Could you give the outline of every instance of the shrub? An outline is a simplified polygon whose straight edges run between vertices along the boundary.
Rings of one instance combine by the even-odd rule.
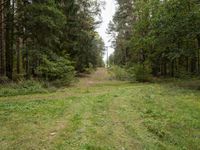
[[[130,66],[127,70],[129,76],[129,80],[133,82],[137,81],[140,82],[150,82],[152,80],[151,69],[149,69],[148,65],[134,64],[134,66],[133,64],[131,68]]]
[[[13,79],[12,80],[16,82],[18,82],[23,81],[25,76],[23,75],[25,74],[13,74]]]
[[[41,93],[48,92],[47,89],[44,88],[42,83],[36,81],[30,80],[27,81],[23,81],[18,83],[12,83],[6,84],[2,86],[0,86],[0,97],[7,96],[26,95],[29,94],[37,93]]]
[[[117,80],[122,80],[120,81],[128,80],[128,74],[125,68],[124,68],[117,66],[112,66],[114,67],[110,68],[110,71],[111,77]]]
[[[44,57],[43,62],[37,69],[37,74],[42,77],[49,81],[53,81],[57,83],[60,82],[60,84],[67,85],[68,85],[73,82],[75,78],[75,72],[74,68],[71,63],[68,59],[69,58],[63,57],[57,57],[57,58],[52,60],[45,58]]]
[[[95,70],[93,65],[90,63],[89,62],[89,67],[88,67],[84,69],[84,73],[88,74],[92,74],[90,73],[94,72],[94,70]]]
[[[150,82],[152,79],[151,71],[148,67],[138,64],[137,64],[130,67],[127,69],[117,66],[113,66],[110,70],[111,77],[117,80],[125,81],[125,80],[133,82],[137,81],[140,82]]]
[[[136,81],[141,82],[150,82],[152,80],[151,69],[150,71],[149,67],[143,65],[137,64],[139,65],[136,65],[130,70],[134,71],[135,75],[136,76],[134,76]]]
[[[134,82],[136,81],[136,75],[135,74],[136,70],[135,72],[135,67],[131,67],[127,69],[128,77],[129,81]]]
[[[190,79],[192,76],[192,74],[186,71],[185,68],[181,67],[178,69],[179,70],[175,72],[175,76],[176,78],[185,79]]]
[[[136,81],[141,82],[148,82],[152,80],[151,69],[150,70],[148,66],[140,65],[136,65],[135,68],[135,77]]]
[[[11,81],[7,78],[9,77],[3,76],[1,77],[0,78],[0,84],[5,84],[10,82]]]

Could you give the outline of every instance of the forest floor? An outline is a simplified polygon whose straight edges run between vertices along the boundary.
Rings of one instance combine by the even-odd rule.
[[[49,93],[4,97],[0,97],[0,149],[32,149],[36,150],[45,149],[86,150],[120,150],[167,149],[187,149],[196,150],[200,149],[200,91],[188,88],[184,86],[179,86],[172,83],[132,83],[109,80],[109,75],[105,69],[98,69],[95,73],[87,77],[81,78],[79,83],[69,88],[65,88],[61,89],[56,92]]]

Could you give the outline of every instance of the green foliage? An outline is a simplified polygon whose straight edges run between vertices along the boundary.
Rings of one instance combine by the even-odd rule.
[[[4,85],[1,85],[0,88],[0,97],[12,96],[23,95],[38,93],[45,93],[49,91],[43,87],[45,86],[40,82],[32,80],[27,80],[29,81],[22,81],[18,83],[8,83]]]
[[[129,77],[127,72],[126,69],[118,66],[113,66],[109,69],[110,75],[111,73],[111,78],[118,80],[124,81],[129,79],[127,78]]]
[[[113,22],[110,23],[109,30],[114,39],[113,44],[115,50],[114,55],[115,65],[140,64],[144,64],[147,60],[150,64],[143,67],[149,67],[154,76],[159,76],[182,77],[182,72],[186,76],[191,77],[191,75],[199,75],[200,69],[200,28],[199,30],[200,22],[200,6],[198,1],[184,0],[171,0],[167,1],[151,0],[117,0],[118,8],[114,16]],[[142,73],[142,71],[138,71]]]
[[[9,82],[10,80],[7,78],[9,77],[3,76],[1,77],[0,78],[0,84],[5,84]]]
[[[84,73],[89,74],[93,73],[95,71],[94,66],[90,63],[88,68],[86,68],[84,69]]]
[[[152,80],[151,69],[150,71],[149,67],[147,67],[144,65],[135,64],[134,66],[128,69],[129,77],[129,78],[131,81],[146,82],[150,82]]]
[[[93,69],[103,65],[102,59],[104,51],[104,43],[102,39],[98,34],[96,30],[97,25],[99,24],[102,1],[94,0],[84,1],[86,0],[67,0],[63,1],[57,0],[50,0],[46,1],[40,0],[25,1],[21,0],[15,0],[12,2],[9,0],[1,5],[3,11],[1,11],[0,16],[6,16],[1,18],[0,28],[1,36],[4,32],[6,34],[0,37],[0,53],[2,61],[0,65],[0,77],[6,76],[12,80],[17,80],[23,77],[30,79],[31,77],[45,79],[52,81],[54,80],[62,82],[67,85],[73,81],[74,71],[83,72],[89,68],[90,69],[92,63]],[[5,22],[5,32],[3,23]],[[6,60],[3,59],[6,55]],[[68,55],[68,58],[63,57]]]
[[[54,59],[51,59],[51,60],[44,57],[41,59],[43,59],[42,64],[37,68],[37,72],[40,76],[49,81],[60,80],[60,82],[64,85],[68,85],[72,82],[74,81],[75,72],[74,67],[73,67],[71,62],[69,61],[67,57],[58,57]]]
[[[75,68],[78,72],[84,72],[86,68],[89,68],[89,65],[92,64],[94,68],[99,66],[102,62],[102,58],[104,50],[104,45],[103,41],[95,30],[97,24],[99,23],[93,18],[99,18],[96,16],[100,15],[100,11],[99,7],[101,1],[95,1],[97,0],[91,1],[80,0],[78,1],[72,0],[67,0],[62,7],[63,11],[67,17],[67,21],[64,28],[63,29],[63,35],[62,39],[63,43],[62,45],[62,49],[66,49],[71,59],[73,60]]]
[[[193,77],[192,73],[185,70],[184,68],[180,67],[175,73],[174,77],[182,79],[191,79],[189,78]]]
[[[109,71],[110,71],[111,77],[114,79],[123,81],[127,81],[136,82],[134,81],[143,82],[148,82],[152,81],[152,79],[151,70],[147,67],[143,66],[145,65],[134,64],[136,65],[132,65],[132,67],[127,67],[125,68],[117,66],[112,66]]]

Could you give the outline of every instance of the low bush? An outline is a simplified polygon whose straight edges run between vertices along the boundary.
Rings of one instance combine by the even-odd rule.
[[[182,68],[179,68],[178,71],[176,71],[174,76],[177,78],[184,79],[190,79],[193,75],[190,73],[184,70],[186,69]]]
[[[0,84],[6,84],[10,82],[10,81],[6,76],[2,76],[1,78],[0,76]]]
[[[68,85],[72,83],[75,79],[75,72],[74,68],[71,63],[68,59],[69,58],[61,57],[57,57],[56,59],[52,59],[52,60],[45,58],[43,58],[43,62],[37,69],[37,74],[42,78],[48,81],[52,82],[56,82],[56,84],[64,85]]]
[[[151,70],[149,69],[150,68],[143,65],[138,64],[136,65],[135,65],[128,70],[130,79],[132,81],[137,80],[135,81],[142,82],[150,82],[152,79]]]
[[[94,66],[90,63],[89,65],[90,66],[84,69],[84,73],[89,74],[90,74],[95,71],[95,70]]]
[[[109,72],[110,72],[112,80],[113,79],[119,80],[123,81],[128,80],[128,74],[125,68],[123,68],[118,66],[114,66],[112,67],[111,67]]]
[[[142,65],[136,64],[137,65],[133,65],[133,66],[128,68],[128,69],[117,66],[113,66],[110,70],[111,77],[117,80],[125,81],[125,80],[133,82],[137,81],[140,82],[150,82],[152,79],[151,70],[146,67]]]
[[[49,91],[45,88],[44,87],[43,83],[37,82],[38,81],[29,80],[28,81],[24,81],[17,83],[11,83],[5,84],[0,86],[0,97],[13,96],[20,95],[24,95],[36,93],[42,93],[47,92]]]

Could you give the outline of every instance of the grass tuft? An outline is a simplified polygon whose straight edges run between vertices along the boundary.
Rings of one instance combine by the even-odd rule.
[[[25,95],[37,93],[44,93],[48,92],[48,90],[44,88],[43,84],[39,82],[35,81],[31,81],[31,80],[29,81],[25,81],[18,83],[11,83],[3,85],[0,86],[0,97],[13,96],[21,95]]]

